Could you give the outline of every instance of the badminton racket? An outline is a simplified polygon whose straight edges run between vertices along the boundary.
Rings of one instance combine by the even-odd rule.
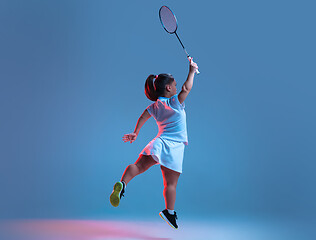
[[[165,30],[170,34],[175,34],[181,45],[189,61],[193,61],[191,56],[188,53],[178,35],[177,32],[178,25],[176,17],[174,13],[166,6],[162,6],[159,11],[159,17],[162,25]],[[197,68],[195,73],[199,74],[200,73]]]

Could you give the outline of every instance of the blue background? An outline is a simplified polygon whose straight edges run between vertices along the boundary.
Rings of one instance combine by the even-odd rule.
[[[134,130],[138,117],[151,102],[144,94],[145,79],[149,74],[172,73],[177,81],[179,92],[188,72],[188,61],[175,36],[168,35],[161,26],[158,16],[160,5],[168,5],[175,13],[179,23],[178,33],[187,49],[199,66],[201,74],[195,78],[194,86],[186,101],[186,107],[189,142],[185,152],[183,173],[180,177],[177,192],[176,211],[184,217],[259,216],[276,218],[315,219],[316,209],[315,172],[316,138],[315,83],[316,79],[315,68],[316,64],[315,3],[311,1],[231,1],[144,1],[81,1],[0,0],[0,102],[1,110],[0,139],[0,188],[0,215],[1,219],[20,218],[98,218],[126,216],[154,216],[164,208],[162,177],[159,167],[155,166],[147,172],[133,179],[119,208],[113,208],[108,201],[114,182],[119,180],[127,165],[136,161],[139,153],[157,133],[157,125],[152,117],[144,126],[134,144],[122,142],[122,136]]]

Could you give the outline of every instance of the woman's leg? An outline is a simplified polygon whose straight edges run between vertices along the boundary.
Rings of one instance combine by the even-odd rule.
[[[162,173],[163,177],[164,185],[164,189],[163,193],[165,200],[166,209],[173,210],[174,210],[175,203],[176,197],[176,188],[180,173],[169,169],[163,166],[161,166]]]
[[[126,169],[122,176],[121,181],[124,181],[126,184],[136,176],[144,172],[157,163],[150,155],[141,155],[134,164],[130,164]]]

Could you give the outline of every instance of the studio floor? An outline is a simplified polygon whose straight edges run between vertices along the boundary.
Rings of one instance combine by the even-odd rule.
[[[100,220],[60,219],[36,219],[0,221],[0,238],[7,240],[113,240],[132,240],[179,239],[184,240],[188,239],[215,240],[245,240],[249,239],[254,240],[310,240],[315,239],[315,232],[311,224],[286,221],[274,221],[247,219],[220,219],[197,221],[191,221],[187,220],[179,221],[179,230],[174,230],[158,217],[158,219],[142,221],[140,220],[130,220],[117,219],[113,220],[107,219]]]

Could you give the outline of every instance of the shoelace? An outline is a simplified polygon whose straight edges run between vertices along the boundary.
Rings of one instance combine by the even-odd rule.
[[[122,182],[123,186],[123,188],[121,192],[121,197],[124,197],[125,189],[125,183]]]
[[[120,198],[123,197],[124,197],[125,190],[123,189],[125,188],[123,188],[120,194]]]
[[[178,219],[177,216],[176,212],[174,212],[175,219]]]

